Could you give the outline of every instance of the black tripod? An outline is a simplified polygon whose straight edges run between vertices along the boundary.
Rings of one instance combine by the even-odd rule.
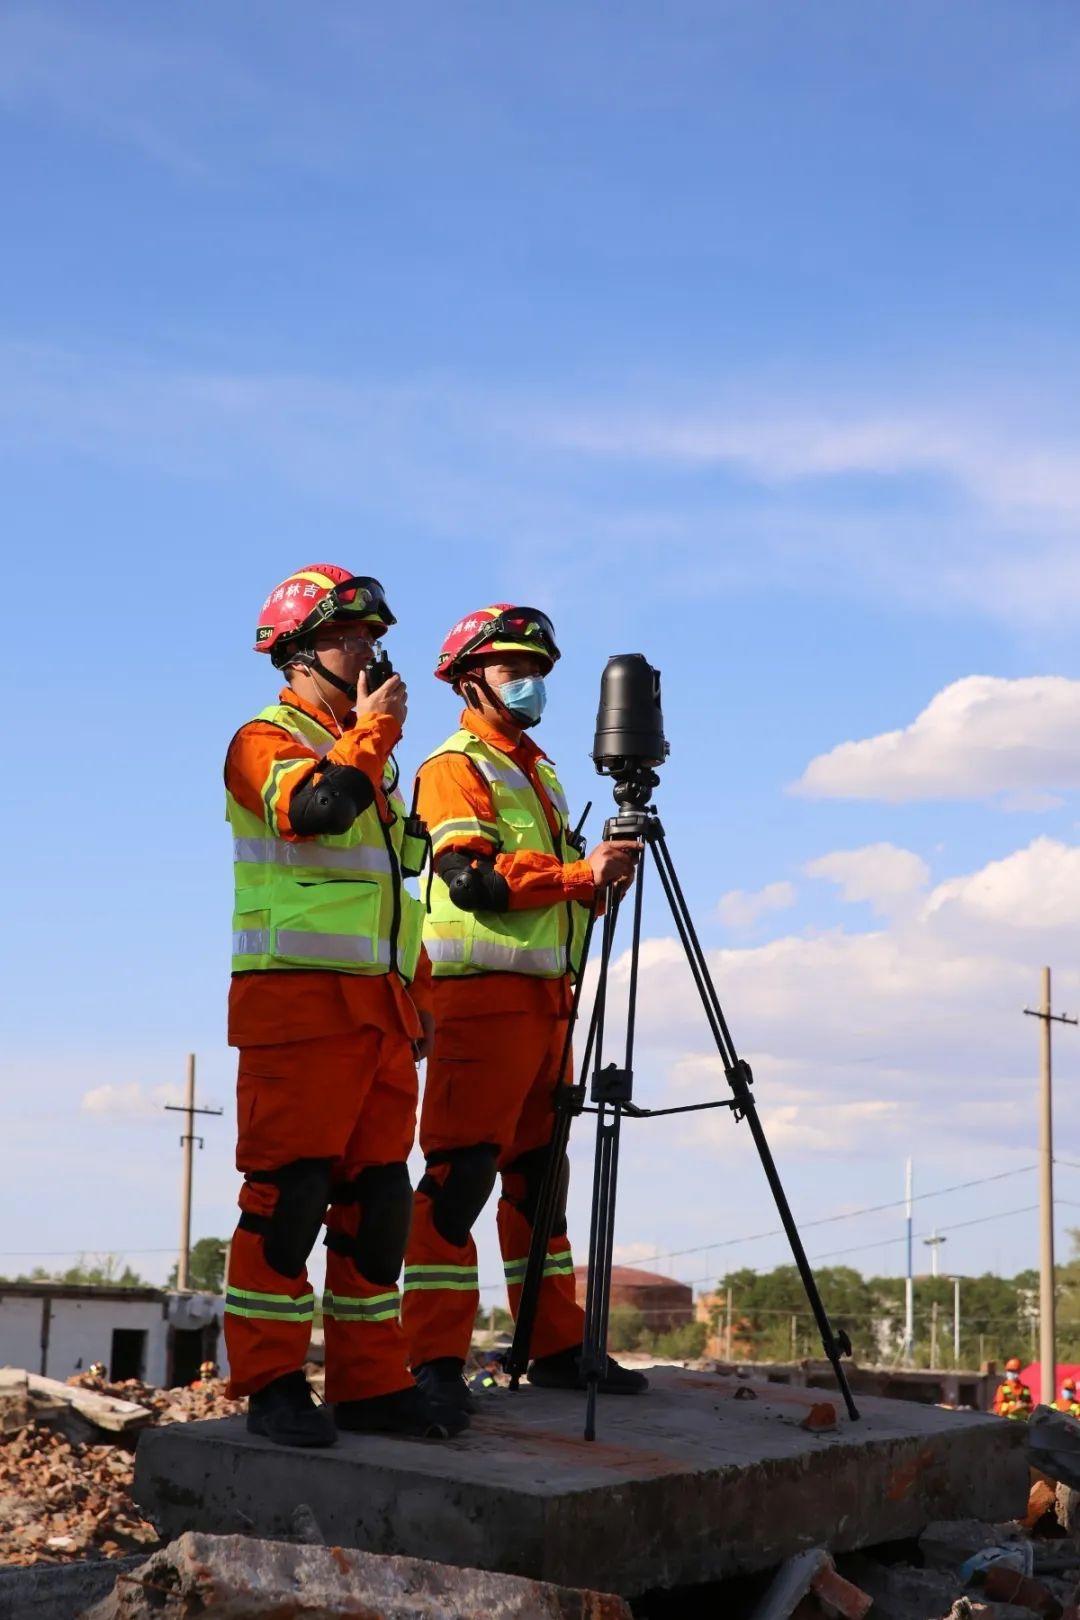
[[[514,1389],[527,1368],[548,1247],[565,1188],[563,1168],[573,1117],[583,1112],[595,1112],[597,1123],[582,1367],[587,1395],[585,1439],[594,1440],[596,1396],[606,1365],[620,1132],[623,1117],[644,1118],[727,1106],[737,1121],[747,1120],[828,1358],[851,1419],[859,1417],[840,1357],[852,1354],[848,1334],[831,1326],[756,1110],[750,1066],[738,1057],[656,811],[648,802],[659,778],[650,770],[639,766],[615,784],[614,793],[621,810],[605,824],[604,839],[641,841],[651,853],[733,1096],[672,1108],[646,1109],[633,1102],[633,1064],[644,874],[643,862],[635,886],[624,1065],[602,1062],[609,971],[621,900],[613,895],[603,920],[602,947],[595,997],[577,1086],[559,1086],[556,1095],[556,1117],[540,1192],[513,1340],[505,1362]],[[562,1068],[565,1073],[582,991],[582,974],[576,985]],[[586,961],[596,913],[593,909],[581,962]],[[592,1066],[591,1107],[586,1102],[586,1079]]]

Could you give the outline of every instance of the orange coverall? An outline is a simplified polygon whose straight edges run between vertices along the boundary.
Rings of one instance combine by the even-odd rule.
[[[462,1246],[448,1241],[435,1227],[431,1189],[445,1184],[452,1166],[441,1157],[455,1150],[494,1145],[502,1182],[497,1221],[511,1310],[516,1313],[532,1231],[526,1208],[552,1130],[555,1085],[573,1078],[559,1072],[572,996],[569,976],[554,980],[503,972],[433,978],[436,1038],[428,1060],[419,1139],[430,1164],[415,1195],[412,1227],[406,1257],[403,1321],[414,1367],[442,1357],[466,1358],[477,1311],[476,1246],[470,1233]],[[440,844],[437,833],[440,823],[467,818],[491,823],[495,819],[490,790],[468,759],[456,753],[431,758],[420,770],[418,808],[435,837],[434,857],[453,851],[491,857],[509,889],[511,910],[593,901],[595,888],[589,863],[536,852],[499,853],[484,836],[453,834]],[[541,1357],[582,1343],[584,1315],[576,1302],[570,1247],[564,1228],[551,1237],[549,1269],[541,1288],[532,1352]],[[542,752],[525,733],[516,740],[489,718],[467,708],[460,724],[504,754],[528,776],[554,832],[558,822],[534,767]]]
[[[305,1159],[330,1159],[333,1190],[326,1218],[327,1233],[355,1237],[365,1212],[357,1200],[333,1202],[333,1195],[370,1167],[404,1163],[414,1141],[418,1089],[413,1044],[422,1034],[417,1008],[431,1008],[430,967],[424,954],[409,990],[395,974],[368,976],[321,970],[276,970],[233,974],[229,998],[228,1043],[239,1048],[237,1168],[246,1175],[239,1199],[242,1212],[269,1217],[280,1195],[277,1185],[250,1176]],[[406,1348],[395,1305],[392,1316],[377,1320],[325,1318],[326,1398],[332,1402],[384,1395],[412,1385]],[[277,837],[295,838],[288,819],[292,795],[311,777],[316,754],[277,726],[256,720],[242,727],[229,746],[225,770],[226,786],[244,807],[263,817],[261,789],[273,761],[296,758],[296,772],[286,774],[273,829]],[[225,1313],[231,1397],[245,1396],[304,1364],[310,1338],[310,1320],[247,1318]],[[355,720],[325,757],[328,763],[356,766],[374,783],[379,814],[386,820],[387,806],[381,785],[384,765],[401,734],[396,720],[380,714]],[[307,1272],[288,1279],[267,1264],[260,1234],[240,1227],[235,1231],[230,1256],[228,1287],[293,1300],[311,1298]],[[387,1298],[387,1284],[366,1279],[350,1256],[328,1249],[326,1291],[355,1300]],[[336,735],[335,720],[285,688],[278,700],[305,711]]]

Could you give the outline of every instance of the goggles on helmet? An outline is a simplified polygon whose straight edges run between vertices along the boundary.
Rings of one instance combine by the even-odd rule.
[[[353,576],[332,588],[317,604],[303,622],[300,633],[308,634],[333,619],[346,619],[354,615],[376,621],[387,628],[397,622],[386,600],[382,584],[372,577]]]
[[[474,653],[491,644],[506,639],[532,646],[554,664],[561,656],[550,619],[542,611],[527,607],[513,607],[502,611],[493,619],[485,623],[454,655],[454,665],[458,667]]]

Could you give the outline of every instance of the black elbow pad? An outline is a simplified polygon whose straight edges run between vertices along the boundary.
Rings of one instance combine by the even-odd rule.
[[[495,871],[493,860],[487,856],[474,858],[460,852],[449,852],[437,858],[436,867],[438,874],[447,884],[452,902],[460,909],[468,911],[506,912],[509,908],[510,891],[505,879]]]
[[[349,830],[359,815],[374,802],[374,788],[366,775],[356,767],[333,765],[314,777],[293,795],[289,810],[289,818],[293,831],[303,836],[342,835]]]

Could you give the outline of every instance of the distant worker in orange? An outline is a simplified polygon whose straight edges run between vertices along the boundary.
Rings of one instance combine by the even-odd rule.
[[[194,1380],[191,1387],[195,1389],[201,1389],[212,1388],[219,1377],[219,1373],[216,1363],[212,1360],[204,1360],[200,1365],[198,1378]]]
[[[994,1397],[993,1410],[997,1415],[1016,1420],[1028,1420],[1032,1409],[1032,1398],[1029,1386],[1021,1381],[1022,1363],[1014,1356],[1005,1363],[1005,1381],[1000,1385]]]
[[[501,1174],[497,1222],[511,1309],[517,1310],[553,1118],[556,1087],[571,1077],[559,1073],[588,914],[600,889],[631,884],[639,849],[623,842],[601,842],[586,859],[571,843],[567,802],[553,765],[529,736],[545,705],[545,679],[560,656],[550,619],[532,608],[495,604],[458,621],[443,644],[435,674],[466,702],[459,729],[421,765],[416,803],[431,833],[434,871],[424,937],[434,976],[436,1036],[428,1063],[420,1135],[427,1170],[417,1190],[405,1268],[403,1316],[414,1371],[422,1387],[467,1411],[472,1403],[462,1375],[479,1300],[473,1227]],[[529,1379],[547,1388],[579,1388],[584,1315],[575,1298],[573,1261],[566,1232],[564,1178],[562,1218],[556,1224],[541,1287]],[[638,1394],[648,1380],[609,1359],[600,1390]]]
[[[261,611],[255,642],[288,681],[276,700],[234,736],[226,760],[227,814],[233,835],[235,887],[229,1041],[239,1049],[237,1167],[244,1174],[239,1225],[231,1246],[225,1312],[231,1397],[248,1396],[248,1429],[285,1445],[329,1445],[337,1428],[441,1436],[464,1427],[461,1414],[443,1410],[414,1384],[399,1319],[398,1282],[413,1200],[406,1162],[414,1137],[418,1088],[415,1064],[431,1040],[430,973],[421,950],[422,906],[402,882],[422,866],[426,847],[398,794],[392,751],[402,733],[408,694],[397,674],[367,690],[375,642],[395,621],[378,580],[320,563],[296,572],[271,592]],[[316,1405],[303,1372],[315,1305],[305,1265],[325,1219],[328,1249],[324,1305],[326,1396],[333,1408]]]
[[[1071,1376],[1064,1379],[1061,1388],[1061,1395],[1053,1404],[1053,1409],[1080,1419],[1080,1398],[1078,1400],[1077,1381]]]

